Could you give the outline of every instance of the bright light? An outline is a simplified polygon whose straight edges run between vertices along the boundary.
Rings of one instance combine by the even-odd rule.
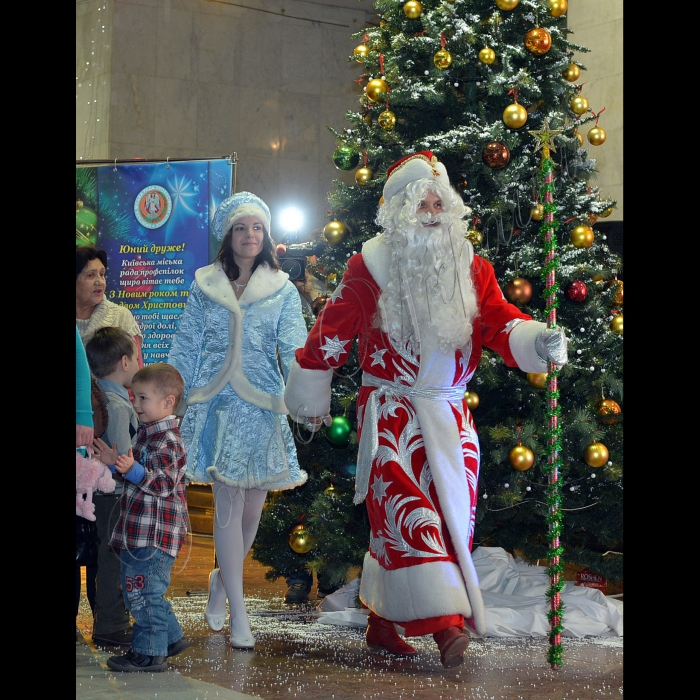
[[[290,208],[283,211],[280,215],[280,222],[283,230],[296,232],[301,226],[303,219],[301,212],[298,209]]]

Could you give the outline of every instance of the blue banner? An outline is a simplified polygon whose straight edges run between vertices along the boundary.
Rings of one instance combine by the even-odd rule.
[[[216,160],[176,161],[152,164],[123,164],[76,167],[76,244],[95,244],[106,251],[108,258],[106,298],[131,310],[144,335],[142,352],[145,365],[166,360],[172,338],[187,300],[195,270],[210,263],[218,251],[219,243],[209,232],[210,221],[221,201],[231,194],[232,161],[225,158]]]

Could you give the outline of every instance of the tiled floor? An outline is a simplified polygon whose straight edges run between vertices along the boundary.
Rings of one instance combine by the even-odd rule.
[[[88,639],[88,645],[76,645],[76,699],[113,698],[142,698],[243,700],[246,696],[270,700],[328,700],[416,698],[420,700],[514,699],[541,700],[583,700],[622,697],[623,657],[622,638],[564,639],[564,664],[553,670],[547,660],[548,640],[540,638],[494,638],[474,639],[466,653],[464,665],[448,670],[441,667],[438,650],[431,637],[410,638],[420,654],[408,660],[370,652],[366,647],[363,629],[318,624],[314,604],[284,605],[285,581],[265,581],[265,569],[249,558],[245,567],[244,588],[256,646],[252,651],[233,650],[228,644],[226,630],[212,633],[203,617],[208,576],[214,561],[213,538],[195,534],[176,562],[169,597],[192,646],[172,660],[168,672],[155,674],[112,674],[105,665],[106,657],[126,650],[94,646],[90,640],[91,618],[87,601],[83,598],[78,624]]]

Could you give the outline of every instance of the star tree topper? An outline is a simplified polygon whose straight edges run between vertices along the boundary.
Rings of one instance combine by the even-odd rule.
[[[529,130],[527,131],[537,139],[537,144],[535,152],[543,148],[547,150],[556,151],[553,141],[554,137],[565,132],[564,128],[556,130],[550,128],[548,117],[544,119],[542,130]]]

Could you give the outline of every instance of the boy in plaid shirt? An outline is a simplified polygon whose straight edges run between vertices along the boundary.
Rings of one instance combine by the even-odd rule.
[[[133,448],[121,455],[104,443],[97,442],[99,458],[124,477],[125,488],[120,503],[120,515],[109,542],[110,546],[120,550],[122,587],[126,605],[134,619],[132,646],[125,655],[109,657],[107,664],[113,670],[128,672],[154,672],[167,670],[167,658],[186,650],[189,644],[165,594],[170,584],[170,571],[187,534],[188,516],[185,489],[186,458],[175,410],[184,393],[184,383],[179,371],[169,364],[155,363],[144,367],[135,374],[132,381],[133,404],[140,422]]]

